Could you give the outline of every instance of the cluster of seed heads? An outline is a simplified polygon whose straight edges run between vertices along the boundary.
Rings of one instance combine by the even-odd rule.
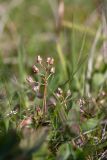
[[[42,58],[40,57],[42,56],[37,56],[36,63],[41,65],[41,68],[42,66],[45,70],[45,71],[50,73],[53,74],[55,73],[55,67],[51,66],[54,64],[54,59],[50,57],[48,57],[46,61],[46,65],[43,64],[44,62]],[[32,66],[34,67],[32,67],[35,74],[36,72],[36,74],[40,72],[39,68],[35,65]]]
[[[44,61],[41,56],[38,55],[36,59],[36,65],[35,63],[32,67],[32,69],[34,73],[35,74],[42,77],[42,80],[44,80],[44,83],[48,82],[47,81],[51,76],[52,75],[55,73],[55,67],[53,66],[54,62],[54,59],[50,57],[49,57]],[[32,87],[33,91],[39,91],[41,83],[40,85],[40,83],[35,81],[31,76],[28,76],[27,79],[27,81],[31,87]],[[45,84],[41,84],[44,85],[45,85]]]
[[[43,86],[44,86],[44,90],[42,94],[43,94],[43,112],[46,113],[47,109],[47,95],[48,81],[50,78],[55,72],[55,67],[53,66],[54,64],[54,59],[50,57],[49,56],[46,60],[42,59],[43,58],[39,55],[40,56],[37,56],[36,60],[36,64],[33,65],[32,69],[34,73],[34,75],[35,75],[39,77],[40,77],[39,80],[40,81],[35,81],[32,77],[32,76],[27,77],[27,81],[29,85],[30,85],[33,90],[34,91],[38,93],[42,93],[40,91],[40,87]]]
[[[59,99],[63,94],[63,90],[60,88],[58,88],[56,94],[56,95]]]
[[[34,73],[34,75],[39,76],[40,76],[39,81],[35,81],[31,76],[27,77],[27,81],[30,86],[32,87],[33,91],[38,92],[36,93],[41,93],[40,91],[40,87],[43,86],[44,86],[43,93],[42,92],[43,96],[43,113],[46,113],[47,112],[47,108],[48,104],[47,101],[47,97],[48,91],[47,91],[49,79],[55,72],[55,67],[53,66],[54,64],[54,59],[50,57],[49,57],[45,60],[43,60],[41,56],[37,56],[36,60],[36,64],[34,64],[32,68]],[[58,101],[58,98],[60,102],[66,106],[66,103],[71,99],[69,98],[73,95],[71,95],[71,91],[69,89],[66,93],[60,88],[59,87],[55,93],[55,96]]]
[[[64,91],[60,88],[58,88],[56,92],[56,96],[59,98],[64,96]],[[70,90],[69,89],[66,93],[66,98],[70,97],[72,95]]]
[[[66,92],[65,92],[60,88],[58,88],[55,94],[57,99],[59,100],[61,104],[65,106],[66,110],[67,108],[67,103],[71,100],[72,96],[72,94],[70,90],[69,90]]]

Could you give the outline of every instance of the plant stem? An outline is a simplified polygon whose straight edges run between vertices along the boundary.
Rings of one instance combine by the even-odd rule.
[[[43,104],[43,109],[44,115],[47,111],[47,107],[46,104],[47,106],[46,101],[47,89],[47,79],[45,77],[44,82],[44,91]]]

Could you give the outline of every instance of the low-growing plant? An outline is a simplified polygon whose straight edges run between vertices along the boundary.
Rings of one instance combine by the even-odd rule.
[[[53,58],[48,57],[47,60],[43,60],[39,55],[36,60],[36,64],[33,67],[34,76],[36,76],[36,82],[31,76],[27,78],[27,82],[36,94],[40,96],[42,100],[41,107],[37,102],[36,107],[36,111],[34,111],[34,124],[37,124],[36,128],[47,126],[50,132],[49,133],[48,142],[47,142],[50,153],[48,156],[59,157],[63,154],[60,150],[62,147],[68,145],[69,147],[69,153],[66,159],[79,159],[80,156],[82,160],[83,159],[96,159],[101,158],[105,154],[106,136],[106,121],[104,113],[103,115],[104,109],[106,113],[106,98],[107,94],[106,90],[102,89],[96,97],[74,97],[70,90],[66,91],[59,87],[54,92],[53,90],[50,96],[49,89],[49,84],[51,79],[52,82],[52,76],[55,76],[55,67],[53,67],[54,62]]]
[[[0,122],[2,127],[1,133],[2,133],[0,141],[2,145],[0,157],[2,159],[41,159],[41,157],[45,159],[54,159],[81,160],[87,160],[98,159],[102,160],[106,157],[107,135],[107,128],[106,130],[107,120],[106,115],[107,111],[106,107],[107,101],[107,93],[106,86],[99,90],[99,93],[94,96],[89,97],[85,96],[75,95],[75,92],[67,88],[66,86],[62,88],[56,83],[55,88],[51,89],[51,84],[57,74],[55,70],[54,58],[50,57],[44,60],[41,56],[37,56],[35,63],[32,68],[33,74],[26,78],[27,85],[25,88],[26,95],[28,98],[28,102],[25,108],[16,107],[8,113],[6,114],[4,118],[2,117]],[[5,126],[9,126],[6,132],[5,130]],[[5,149],[6,145],[8,147]],[[12,135],[14,138],[13,140]]]

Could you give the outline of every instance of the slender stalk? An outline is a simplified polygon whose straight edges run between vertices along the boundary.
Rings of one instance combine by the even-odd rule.
[[[67,77],[66,64],[65,57],[62,50],[61,46],[59,42],[57,42],[56,45],[57,52],[59,56],[61,63],[64,75],[64,77]]]
[[[43,103],[43,109],[44,115],[47,111],[47,105],[46,101],[47,91],[47,79],[45,77],[44,82],[44,90]]]

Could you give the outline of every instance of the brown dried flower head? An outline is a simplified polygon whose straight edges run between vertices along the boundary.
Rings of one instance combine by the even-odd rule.
[[[55,67],[53,67],[50,69],[50,73],[53,74],[55,73]]]
[[[38,83],[32,87],[33,91],[35,91],[35,92],[39,91],[40,87],[39,83]]]
[[[43,112],[39,106],[37,106],[36,109],[37,116],[42,117],[43,113]]]
[[[53,65],[54,63],[54,59],[50,57],[48,57],[46,62],[50,65]]]
[[[85,105],[85,100],[80,98],[78,102],[80,106],[81,107]]]
[[[34,64],[32,68],[34,72],[35,73],[37,73],[35,74],[39,73],[39,70]]]
[[[41,64],[42,63],[42,59],[40,55],[38,55],[37,58],[37,63]]]
[[[60,88],[58,88],[56,94],[57,97],[61,97],[63,93],[62,89]]]
[[[34,81],[32,77],[30,76],[26,78],[27,82],[30,84],[34,83]]]

